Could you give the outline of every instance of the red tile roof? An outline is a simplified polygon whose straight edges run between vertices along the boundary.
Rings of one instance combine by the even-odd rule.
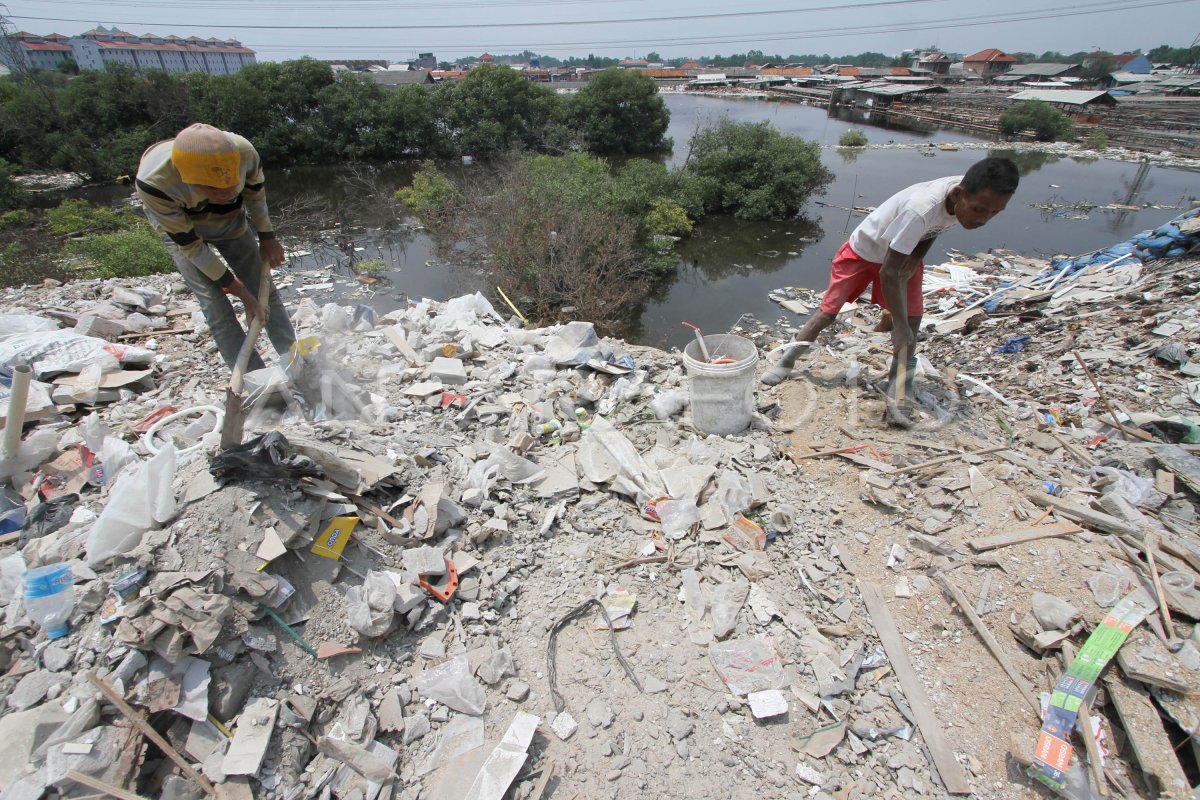
[[[1017,58],[995,48],[989,48],[963,58],[963,62],[1018,62]]]
[[[70,52],[72,48],[68,45],[50,42],[20,42],[21,46],[33,51],[47,51]]]

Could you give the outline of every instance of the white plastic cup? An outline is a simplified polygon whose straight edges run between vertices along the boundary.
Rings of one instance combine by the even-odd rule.
[[[697,341],[692,341],[684,348],[683,359],[688,375],[688,386],[691,399],[692,421],[696,428],[710,434],[725,435],[738,433],[750,426],[754,404],[754,391],[758,351],[752,341],[729,333],[703,336],[707,350],[713,360],[732,359],[731,363],[715,364],[704,361]]]

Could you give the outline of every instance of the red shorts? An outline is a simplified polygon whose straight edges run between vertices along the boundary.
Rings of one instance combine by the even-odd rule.
[[[882,264],[862,260],[846,242],[833,259],[829,285],[823,296],[821,311],[830,314],[837,314],[845,303],[854,301],[871,285],[871,302],[886,307],[879,277]],[[923,312],[922,280],[923,276],[923,262],[920,262],[916,271],[907,284],[907,317],[921,316]]]

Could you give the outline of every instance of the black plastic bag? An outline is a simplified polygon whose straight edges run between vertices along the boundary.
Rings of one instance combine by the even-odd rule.
[[[294,481],[304,477],[325,478],[324,469],[311,458],[292,452],[288,440],[281,433],[273,431],[239,446],[223,451],[213,458],[209,472],[220,481],[242,481],[253,480],[271,482],[281,482]]]

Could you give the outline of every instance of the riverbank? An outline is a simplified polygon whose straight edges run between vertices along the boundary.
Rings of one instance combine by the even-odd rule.
[[[24,437],[40,485],[19,474],[32,513],[40,490],[55,498],[18,537],[25,565],[70,558],[77,602],[68,636],[50,643],[10,599],[0,645],[1,728],[13,752],[0,781],[36,795],[43,785],[72,786],[67,769],[151,796],[185,796],[204,780],[243,796],[290,798],[332,787],[334,795],[463,798],[481,769],[523,798],[690,796],[708,798],[1041,797],[1017,763],[1033,755],[1041,721],[1034,707],[1115,600],[1151,574],[1140,552],[1154,553],[1172,620],[1136,625],[1094,706],[1109,789],[1144,798],[1188,792],[1198,773],[1190,748],[1172,747],[1195,723],[1187,693],[1200,688],[1197,503],[1200,475],[1192,446],[1167,446],[1168,418],[1197,419],[1200,260],[1104,265],[1034,281],[1045,265],[1016,255],[982,256],[931,301],[948,324],[921,344],[929,362],[919,384],[934,406],[911,431],[888,427],[872,383],[886,369],[888,335],[871,333],[877,309],[851,309],[825,335],[804,373],[773,389],[756,384],[751,428],[723,438],[696,431],[689,410],[656,416],[650,401],[687,386],[679,353],[586,338],[586,323],[529,332],[479,297],[414,304],[380,318],[303,299],[288,304],[300,336],[320,340],[286,395],[264,399],[251,415],[246,437],[277,430],[288,441],[213,478],[212,417],[169,425],[153,445],[187,448],[169,470],[140,434],[163,409],[222,404],[226,377],[185,287],[173,276],[3,290],[0,309],[68,324],[92,315],[142,327],[117,337],[127,368],[54,388],[73,404],[35,414]],[[106,553],[91,533],[149,464],[172,501],[126,521],[130,538]],[[95,693],[89,673],[137,706],[198,778],[184,776],[130,728],[127,715]],[[355,519],[353,536],[330,559],[314,549],[314,535],[335,519]],[[989,314],[968,308],[994,275],[1023,283]],[[746,325],[737,330],[760,344],[760,373],[785,330]],[[644,502],[664,494],[697,519],[679,523]],[[455,564],[456,590],[435,579],[430,557]],[[1155,423],[1148,443],[1113,426],[1109,404],[1129,428]],[[1084,747],[1076,737],[1070,772],[1087,782]],[[95,453],[105,469],[102,485],[79,459]],[[103,429],[84,421],[89,391]],[[980,627],[950,600],[956,591]]]

